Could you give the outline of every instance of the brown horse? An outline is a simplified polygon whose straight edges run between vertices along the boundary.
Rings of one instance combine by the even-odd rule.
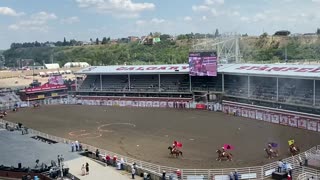
[[[270,159],[276,157],[278,157],[278,151],[276,150],[271,149],[267,148],[264,149],[267,154],[269,160]]]
[[[298,154],[299,154],[300,150],[300,149],[293,144],[289,146],[289,152],[290,152],[292,156],[294,156]]]
[[[173,149],[173,147],[169,146],[168,148],[170,151],[170,155],[173,156],[175,155],[177,159],[179,156],[180,154],[182,158],[183,156],[183,155],[182,151],[181,151],[177,149]]]
[[[221,160],[225,158],[229,161],[233,161],[232,160],[233,155],[232,154],[227,152],[223,152],[219,149],[215,151],[217,152],[215,153],[218,153],[218,158],[216,160],[221,162]]]
[[[7,116],[7,112],[5,111],[1,112],[0,113],[0,118],[5,118],[3,117]]]
[[[35,108],[39,108],[40,106],[40,104],[38,103],[34,103],[33,106]]]

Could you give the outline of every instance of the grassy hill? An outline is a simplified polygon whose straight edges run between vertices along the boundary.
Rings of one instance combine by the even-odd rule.
[[[17,59],[32,59],[41,64],[44,62],[51,62],[51,57],[53,57],[54,62],[58,62],[61,66],[67,62],[85,61],[92,65],[99,65],[134,64],[160,64],[183,63],[187,63],[188,59],[188,53],[194,41],[190,39],[186,39],[173,42],[171,41],[163,41],[153,46],[141,45],[137,43],[109,44],[103,45],[81,46],[44,47],[20,48],[6,50],[3,53],[6,59],[6,64],[12,66],[16,63]],[[242,37],[240,41],[240,47],[241,53],[245,62],[282,62],[285,58],[285,49],[287,48],[288,61],[303,60],[320,60],[320,40],[319,36],[282,37],[270,36],[261,36],[259,37]]]

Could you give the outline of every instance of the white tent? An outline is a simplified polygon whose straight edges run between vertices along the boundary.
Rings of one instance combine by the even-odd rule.
[[[90,65],[86,62],[69,62],[65,64],[64,67],[64,68],[79,67],[84,68],[85,67],[89,67]]]
[[[45,64],[45,67],[48,69],[59,69],[60,68],[59,64],[55,63],[53,64]]]

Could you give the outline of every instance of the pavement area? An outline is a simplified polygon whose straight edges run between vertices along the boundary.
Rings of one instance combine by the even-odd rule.
[[[131,179],[131,175],[129,172],[116,170],[114,167],[106,166],[103,165],[94,161],[89,158],[85,157],[81,157],[76,159],[70,160],[65,162],[68,166],[70,168],[69,172],[77,177],[82,180],[94,180],[103,179],[122,180],[126,180]],[[89,165],[89,174],[84,176],[81,175],[81,165],[87,163],[88,161]],[[135,176],[135,179],[141,180],[143,178]]]
[[[96,162],[86,157],[79,155],[78,153],[72,152],[70,146],[62,143],[50,144],[30,138],[34,135],[30,134],[26,135],[21,135],[21,131],[16,131],[10,132],[4,129],[0,129],[0,154],[5,154],[4,156],[0,156],[0,165],[11,166],[17,167],[18,163],[22,163],[22,167],[28,167],[33,168],[35,165],[35,160],[39,159],[41,163],[46,163],[44,164],[50,165],[51,160],[56,160],[57,155],[62,154],[65,160],[65,167],[68,167],[70,173],[82,180],[98,180],[103,179],[122,180],[126,180],[131,179],[131,173],[123,171],[118,171],[113,167],[106,167],[102,164]],[[81,165],[87,162],[89,163],[90,174],[85,176],[81,176]],[[140,177],[136,177],[136,179],[140,180]]]

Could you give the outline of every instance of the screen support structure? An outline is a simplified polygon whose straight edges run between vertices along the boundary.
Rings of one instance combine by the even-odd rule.
[[[128,75],[128,87],[129,85],[128,90],[131,91],[131,77],[129,73]]]
[[[313,80],[313,106],[315,106],[316,102],[316,80]]]
[[[100,91],[102,91],[102,75],[100,73]]]
[[[162,75],[158,74],[158,90],[160,93],[161,89],[161,76]]]
[[[277,76],[276,82],[276,86],[277,90],[276,95],[277,95],[276,100],[278,103],[279,99],[279,79]]]
[[[222,73],[222,91],[224,94],[225,90],[224,87],[225,89],[224,84],[224,73]]]
[[[192,78],[191,80],[192,76],[189,75],[189,89],[191,93],[192,91]]]
[[[248,76],[248,99],[250,96],[250,76]]]

